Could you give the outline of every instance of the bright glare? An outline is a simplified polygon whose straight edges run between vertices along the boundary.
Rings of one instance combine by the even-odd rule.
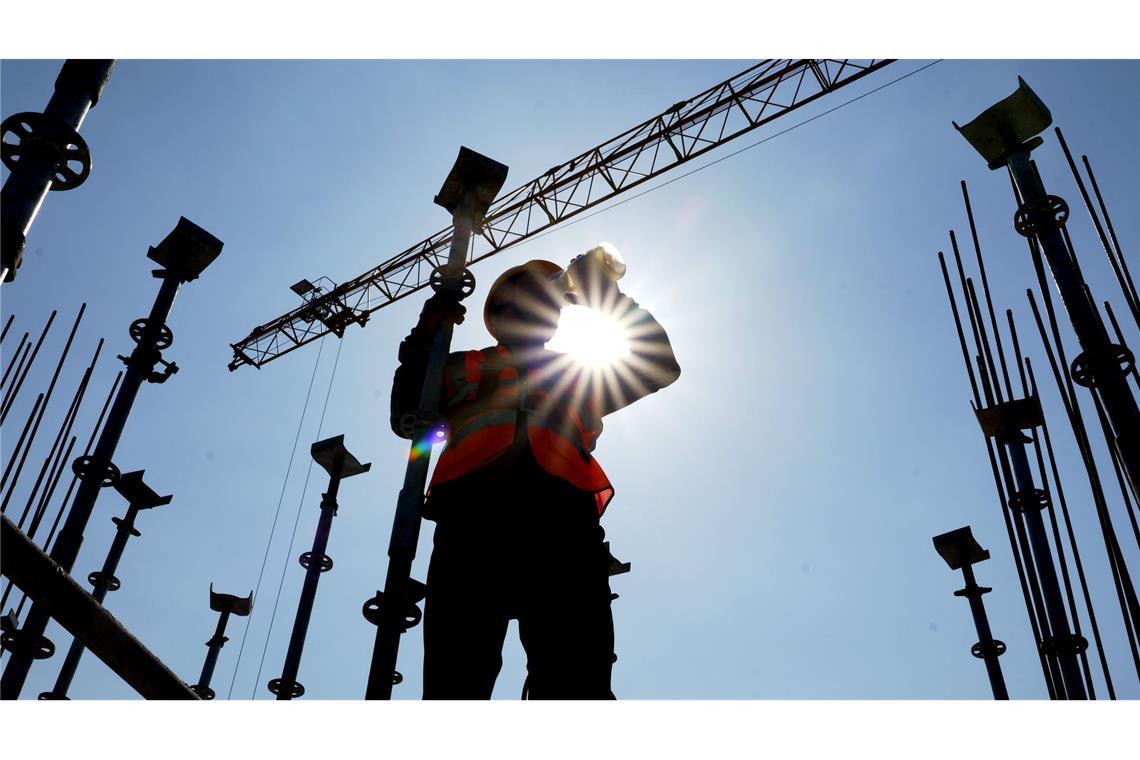
[[[598,368],[608,366],[618,359],[630,355],[626,331],[610,317],[597,311],[580,306],[567,306],[562,311],[557,331],[546,347],[550,350],[568,354],[584,365]]]

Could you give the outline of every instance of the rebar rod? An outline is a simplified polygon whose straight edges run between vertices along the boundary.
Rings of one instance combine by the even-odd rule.
[[[1013,391],[1009,376],[1000,333],[995,315],[980,245],[966,183],[963,179],[960,184],[973,244],[975,251],[985,299],[1003,376],[1007,393],[1007,398],[1013,399]]]
[[[62,440],[69,436],[78,417],[78,413],[100,355],[105,340],[100,339],[90,363],[85,370],[68,413],[71,420],[65,419],[65,427],[61,428]],[[46,507],[47,498],[42,498],[37,506],[32,526],[29,527],[27,534],[30,538],[34,538],[36,526],[39,524],[43,511]],[[53,470],[61,472],[66,457],[57,457]],[[54,491],[54,484],[50,486],[50,491]],[[22,527],[22,520],[18,527]],[[48,496],[47,490],[44,497]]]
[[[0,333],[0,345],[8,333],[11,326],[14,320],[14,314],[11,314],[6,321],[4,327]]]
[[[103,421],[117,390],[124,373],[120,370],[116,375],[83,452],[83,456],[88,456],[97,436],[101,429]],[[66,513],[66,508],[71,499],[71,496],[79,477],[73,472],[68,488],[61,501],[48,534],[43,543],[45,552],[50,550],[52,541],[61,522]],[[27,597],[26,593],[21,599],[17,611],[18,616],[22,611]],[[69,461],[71,450],[70,445],[64,461]],[[10,581],[4,596],[11,590],[12,585]]]
[[[73,435],[58,461],[49,486],[45,492],[29,526],[28,534],[29,538],[33,538],[39,527],[50,503],[52,497],[62,477],[67,462],[72,461],[71,456],[78,437]]]
[[[37,341],[29,359],[18,372],[0,404],[0,425],[4,421],[21,388],[23,383],[36,359],[43,343],[57,315],[57,311],[53,310],[49,317],[41,334]]]
[[[124,375],[124,371],[119,371],[116,376],[83,452],[84,458],[90,454],[96,438],[101,431],[105,417],[116,394],[117,390]],[[72,491],[79,481],[78,476],[73,474],[69,487],[62,501],[48,536],[44,542],[45,550],[50,550],[55,533],[65,513],[66,505],[70,502]]]
[[[990,378],[992,378],[992,388],[996,404],[1004,403],[1007,399],[1003,398],[999,381],[1000,377],[997,372],[992,350],[976,294],[972,278],[966,278],[966,295],[975,320],[981,341],[981,345],[988,369]]]
[[[34,485],[29,494],[23,511],[17,523],[17,527],[23,530],[24,523],[39,492],[42,483],[57,456],[61,451],[74,423],[91,375],[91,371],[89,367],[83,375],[47,456],[45,457]]]
[[[978,390],[977,383],[975,379],[972,365],[969,359],[969,355],[957,305],[952,288],[943,252],[939,251],[938,257],[954,320],[957,334],[972,391],[974,402],[977,408],[981,408],[981,401]]]
[[[1128,493],[1128,489],[1122,473],[1118,457],[1112,447],[1111,430],[1102,405],[1094,393],[1093,398],[1094,406],[1104,434],[1106,443],[1109,448],[1109,457],[1121,491],[1122,499],[1125,505],[1125,511],[1128,517],[1138,549],[1140,549],[1140,527],[1133,512],[1132,503]]]
[[[13,493],[27,456],[31,449],[32,445],[52,396],[64,363],[69,353],[74,337],[85,311],[86,305],[84,302],[79,311],[62,353],[54,371],[42,404],[39,409],[19,465],[8,492],[5,496],[0,512],[4,511]],[[54,310],[47,326],[45,328],[45,335],[55,315]]]
[[[1100,191],[1095,175],[1086,155],[1081,156],[1109,232],[1124,279],[1119,283],[1134,306],[1133,315],[1138,327],[1140,327],[1140,297],[1127,265],[1127,260],[1124,256],[1106,205]],[[1126,296],[1126,301],[1130,300]]]
[[[0,377],[0,391],[3,391],[7,383],[9,376],[14,368],[20,361],[22,355],[26,355],[27,350],[26,346],[29,333],[25,332],[14,354],[16,358],[16,362],[9,362]]]
[[[1063,153],[1080,193],[1085,206],[1095,230],[1105,252],[1113,272],[1122,288],[1126,303],[1132,312],[1137,313],[1140,309],[1133,299],[1133,294],[1125,284],[1124,274],[1115,256],[1114,251],[1080,174],[1062,132],[1058,127],[1054,130]]]
[[[40,406],[43,402],[44,393],[39,393],[36,400],[19,437],[16,446],[13,450],[11,458],[6,466],[3,474],[0,478],[0,490],[6,484],[14,466],[19,458],[22,467],[23,460],[20,456],[25,439],[37,415]],[[3,506],[0,506],[0,514],[6,510],[7,499],[5,499]],[[16,478],[18,479],[20,473],[16,472]]]

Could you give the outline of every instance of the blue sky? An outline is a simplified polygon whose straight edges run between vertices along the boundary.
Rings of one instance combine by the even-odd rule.
[[[933,551],[930,536],[968,524],[994,558],[977,567],[995,635],[1010,646],[1002,661],[1012,697],[1043,698],[1045,694],[937,264],[950,227],[967,234],[958,181],[969,182],[997,307],[1016,310],[1023,345],[1037,366],[1119,696],[1139,697],[1087,492],[1024,300],[1033,279],[1024,243],[1012,229],[1013,202],[1005,176],[991,172],[953,129],[1014,89],[1020,73],[1046,102],[1074,151],[1090,154],[1125,253],[1135,260],[1140,232],[1127,210],[1140,207],[1140,64],[1134,61],[944,61],[838,111],[638,199],[477,264],[476,312],[497,272],[533,257],[563,262],[603,239],[616,243],[630,264],[623,287],[667,328],[684,374],[674,386],[609,418],[596,453],[618,490],[603,523],[615,554],[634,568],[613,580],[618,661],[613,688],[624,698],[988,698],[984,667],[967,653],[976,638],[965,602],[951,594],[962,584]],[[98,337],[109,339],[78,429],[88,430],[128,343],[125,327],[148,310],[156,289],[145,254],[184,215],[226,242],[222,256],[178,297],[170,320],[179,375],[143,390],[115,459],[122,470],[145,468],[148,482],[175,501],[140,518],[107,607],[186,681],[196,680],[214,624],[207,587],[244,595],[257,581],[314,364],[317,374],[252,618],[232,621],[212,685],[224,697],[270,699],[265,683],[279,674],[303,574],[295,556],[309,549],[326,478],[316,466],[308,479],[308,443],[338,433],[372,472],[344,482],[329,548],[336,567],[322,578],[299,676],[309,699],[358,699],[363,693],[374,632],[359,607],[383,582],[388,534],[407,447],[387,429],[387,406],[397,344],[416,319],[422,295],[384,309],[338,344],[331,338],[256,370],[226,371],[230,344],[297,303],[288,286],[302,277],[346,280],[449,224],[432,200],[462,144],[510,165],[509,188],[749,66],[750,61],[122,61],[82,130],[95,158],[90,180],[72,193],[51,193],[35,224],[17,281],[0,289],[2,314],[16,314],[15,340],[60,308],[57,324],[11,418],[22,422],[81,301],[89,310],[61,388],[72,390]],[[1071,224],[1094,295],[1124,307],[1054,139],[1036,154],[1048,187],[1075,207]],[[2,115],[44,107],[60,61],[4,61],[0,74]],[[714,159],[919,68],[926,61],[901,61],[707,157]],[[101,497],[75,572],[81,577],[101,564],[123,502],[108,492]],[[133,691],[88,653],[71,689],[72,698],[133,698]],[[419,698],[420,630],[403,638],[398,698]],[[513,626],[496,697],[517,698],[525,666]],[[58,672],[61,656],[34,666],[24,696],[47,690]],[[456,349],[490,343],[479,319],[456,330]],[[1117,496],[1111,506],[1132,568],[1140,567]],[[425,577],[432,531],[426,523],[416,576]],[[47,419],[59,420],[67,400],[59,394]],[[62,650],[68,636],[54,625],[49,634]],[[318,431],[335,360],[335,381]]]

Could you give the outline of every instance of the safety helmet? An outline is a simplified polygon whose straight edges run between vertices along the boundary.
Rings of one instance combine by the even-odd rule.
[[[555,263],[545,260],[531,260],[521,265],[510,268],[501,274],[493,283],[488,293],[484,308],[484,321],[488,331],[496,339],[500,338],[492,324],[492,307],[497,293],[504,284],[524,274],[533,274],[544,278],[548,278],[561,272],[562,268]]]

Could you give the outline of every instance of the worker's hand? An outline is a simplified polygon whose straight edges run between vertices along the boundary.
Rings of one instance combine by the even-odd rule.
[[[466,309],[460,302],[458,293],[445,289],[437,292],[425,302],[421,315],[421,319],[427,326],[434,328],[444,321],[454,324],[460,324],[464,321]]]

